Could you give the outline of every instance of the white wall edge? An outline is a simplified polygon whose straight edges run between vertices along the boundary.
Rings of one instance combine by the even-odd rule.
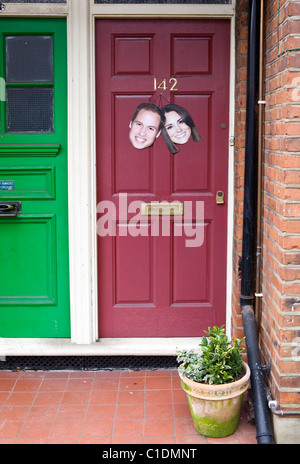
[[[93,301],[95,286],[93,281],[94,273],[92,261],[94,251],[93,246],[93,224],[92,219],[96,213],[91,189],[95,185],[90,183],[94,173],[92,165],[91,111],[90,55],[91,57],[89,2],[80,0],[72,0],[68,17],[68,74],[69,130],[68,140],[69,224],[70,276],[71,322],[71,339],[73,343],[82,344],[92,343],[96,340]]]
[[[13,356],[171,356],[176,355],[177,349],[193,349],[197,350],[201,339],[197,338],[138,338],[124,339],[120,338],[110,339],[101,339],[97,342],[90,344],[75,344],[69,339],[12,339],[2,338],[0,341],[0,357]]]
[[[63,4],[47,3],[43,4],[33,3],[20,4],[14,3],[6,3],[4,0],[0,3],[3,3],[5,7],[3,11],[0,12],[0,18],[6,16],[24,16],[22,17],[31,16],[45,16],[50,17],[67,16],[69,8],[69,3]]]
[[[90,13],[90,48],[91,52],[90,67],[90,90],[91,112],[91,120],[95,122],[91,126],[91,183],[90,187],[91,191],[91,200],[93,205],[91,217],[91,233],[92,260],[91,264],[92,272],[92,307],[93,329],[93,342],[98,339],[98,252],[97,241],[98,237],[97,232],[97,187],[96,164],[96,74],[95,51],[95,17]]]
[[[230,138],[235,136],[235,61],[236,57],[235,50],[235,15],[231,20],[231,38],[230,61],[230,78],[229,101],[229,123],[228,160],[228,200],[227,223],[227,276],[226,287],[227,291],[226,298],[226,332],[228,337],[231,338],[232,328],[231,319],[232,321],[232,300],[233,278],[233,245],[234,223],[234,160],[235,146],[230,144]]]
[[[99,4],[94,4],[94,0],[90,0],[91,8],[91,13],[103,17],[149,17],[156,18],[160,17],[177,18],[201,17],[214,18],[227,18],[232,17],[235,13],[235,1],[231,4],[151,4]]]

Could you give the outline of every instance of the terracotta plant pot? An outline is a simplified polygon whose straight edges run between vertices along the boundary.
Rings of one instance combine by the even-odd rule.
[[[250,381],[250,370],[247,364],[244,363],[245,374],[242,378],[234,382],[221,385],[209,385],[195,382],[180,374],[182,388],[186,392],[195,428],[201,435],[209,437],[220,438],[228,436],[234,433],[238,426],[244,393],[248,388]]]

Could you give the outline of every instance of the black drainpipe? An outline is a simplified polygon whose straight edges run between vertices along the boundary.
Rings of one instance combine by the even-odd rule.
[[[241,293],[240,300],[246,344],[248,361],[251,372],[251,382],[258,444],[274,444],[270,420],[263,369],[261,363],[255,317],[254,312],[255,262],[256,219],[257,201],[257,164],[258,142],[258,110],[260,31],[260,0],[249,0],[248,60],[247,81],[246,135],[245,170],[243,228],[243,245],[241,265]]]

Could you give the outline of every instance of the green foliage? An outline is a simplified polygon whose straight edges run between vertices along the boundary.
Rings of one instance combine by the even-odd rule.
[[[209,327],[208,331],[205,331],[208,337],[203,337],[202,342],[198,345],[202,348],[200,353],[185,350],[177,352],[177,361],[181,364],[178,369],[179,372],[192,380],[201,383],[207,383],[213,385],[223,384],[233,382],[236,376],[242,373],[243,369],[242,354],[243,348],[241,345],[244,339],[239,340],[235,339],[230,342],[224,331],[224,326],[219,327],[215,326],[213,328]]]

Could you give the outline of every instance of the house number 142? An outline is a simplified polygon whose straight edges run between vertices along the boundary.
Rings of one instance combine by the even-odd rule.
[[[154,77],[154,91],[156,91],[159,89],[166,91],[167,91],[170,85],[170,91],[177,91],[177,83],[178,83],[177,79],[173,78],[169,79],[168,83],[167,80],[168,79],[163,79],[159,84],[156,77],[155,79]]]

